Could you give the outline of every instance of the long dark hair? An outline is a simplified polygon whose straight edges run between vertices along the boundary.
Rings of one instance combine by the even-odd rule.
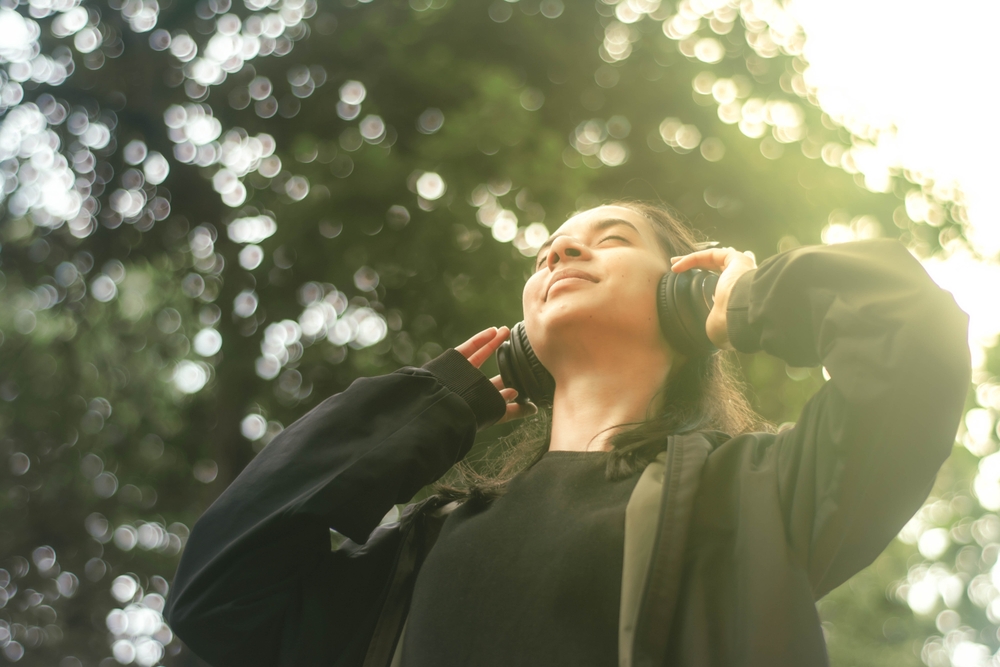
[[[681,364],[675,364],[657,395],[662,395],[662,410],[638,422],[626,422],[608,428],[620,429],[608,439],[612,449],[605,453],[605,477],[610,480],[621,479],[642,470],[667,445],[667,436],[706,430],[717,430],[733,435],[751,431],[773,432],[775,428],[754,411],[744,393],[745,386],[739,378],[735,363],[735,353],[723,350],[704,357],[679,357]],[[551,416],[549,408],[540,408],[538,413],[527,418],[512,432],[489,448],[477,466],[467,459],[456,464],[446,476],[432,487],[433,492],[449,500],[462,499],[484,502],[503,494],[507,484],[516,474],[538,462],[548,449],[551,436]],[[704,239],[667,207],[632,200],[615,200],[604,205],[625,207],[639,213],[651,222],[661,248],[668,258],[693,252]]]

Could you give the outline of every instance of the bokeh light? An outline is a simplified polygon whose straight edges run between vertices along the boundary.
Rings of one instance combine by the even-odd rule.
[[[583,9],[594,19],[550,61],[514,66],[501,50],[486,68],[445,38],[414,61],[411,79],[351,45],[343,26],[361,35],[363,12],[391,8],[363,1],[328,7],[313,0],[202,0],[183,12],[151,0],[94,5],[76,1],[25,0],[0,6],[0,196],[4,219],[0,270],[0,352],[27,369],[0,377],[0,408],[12,434],[4,454],[5,504],[38,512],[53,480],[74,501],[59,510],[90,546],[74,553],[46,534],[0,562],[0,650],[7,661],[34,664],[70,636],[66,600],[83,606],[100,594],[101,657],[59,656],[53,664],[163,664],[182,649],[161,617],[168,586],[142,558],[176,559],[190,531],[178,519],[193,506],[176,498],[220,490],[238,469],[225,446],[177,431],[215,409],[235,374],[247,395],[221,428],[258,454],[303,409],[346,385],[351,377],[429,360],[466,321],[470,300],[519,283],[522,258],[533,257],[559,218],[641,180],[706,228],[764,236],[775,231],[759,212],[774,206],[774,193],[756,186],[762,172],[786,189],[790,228],[774,235],[780,251],[807,242],[835,243],[898,236],[970,315],[975,392],[960,426],[951,477],[966,484],[933,497],[898,536],[909,560],[882,596],[896,619],[915,617],[926,635],[905,650],[929,666],[991,664],[1000,618],[1000,424],[1000,385],[989,369],[1000,334],[997,203],[988,157],[996,153],[991,79],[983,74],[996,7],[962,1],[952,6],[850,2],[833,12],[814,0],[601,0]],[[481,7],[484,35],[541,35],[548,51],[583,14],[560,0],[496,2]],[[395,8],[414,35],[449,19],[453,7],[439,0],[411,0]],[[779,379],[804,388],[821,374],[779,366]],[[130,79],[139,71],[156,74],[150,81]],[[158,485],[169,470],[172,487]]]

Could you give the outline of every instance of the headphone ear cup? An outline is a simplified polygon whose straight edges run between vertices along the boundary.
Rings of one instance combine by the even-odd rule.
[[[523,321],[514,326],[508,339],[497,349],[497,359],[501,377],[505,386],[515,388],[518,393],[517,402],[523,403],[529,399],[540,407],[551,407],[554,398],[555,382],[553,377],[538,360],[529,342]]]
[[[718,349],[708,337],[705,328],[708,315],[714,303],[714,293],[718,280],[717,274],[699,269],[692,269],[680,273],[668,272],[661,279],[658,286],[658,313],[662,331],[670,344],[681,353],[688,356],[703,356],[713,353]]]

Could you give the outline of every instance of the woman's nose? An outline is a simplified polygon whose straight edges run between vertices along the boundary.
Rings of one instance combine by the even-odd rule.
[[[581,243],[573,237],[566,235],[562,235],[555,238],[551,244],[547,258],[547,265],[550,270],[554,269],[558,264],[568,258],[577,259],[586,258],[590,256],[590,250],[586,245]]]

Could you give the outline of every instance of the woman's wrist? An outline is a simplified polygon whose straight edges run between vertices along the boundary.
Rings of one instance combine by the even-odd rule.
[[[444,385],[464,399],[475,415],[478,431],[497,422],[506,413],[506,402],[500,392],[485,374],[477,368],[462,354],[454,348],[449,348],[435,358],[421,366],[435,375]]]
[[[726,311],[726,322],[728,339],[733,349],[745,353],[753,353],[760,350],[760,327],[751,325],[748,318],[751,286],[758,269],[753,269],[741,275],[733,286],[729,296]]]

